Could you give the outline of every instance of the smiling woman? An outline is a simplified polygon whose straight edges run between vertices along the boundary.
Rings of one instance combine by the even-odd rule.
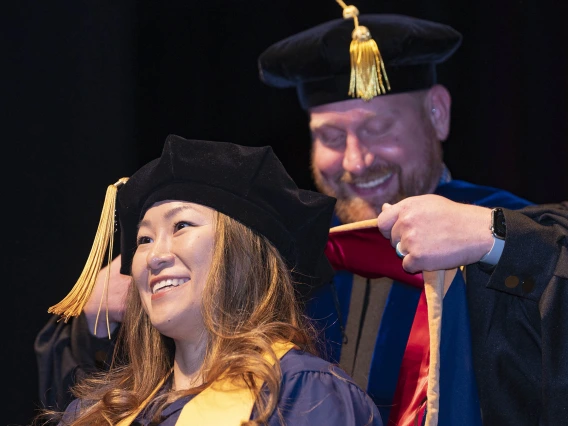
[[[138,246],[132,260],[132,276],[139,292],[144,309],[154,327],[164,335],[194,344],[200,343],[204,329],[200,311],[201,300],[208,274],[211,267],[215,236],[215,211],[210,208],[192,203],[177,201],[163,201],[155,204],[146,212],[139,226],[137,242]],[[196,350],[190,350],[188,354],[194,354]]]
[[[371,399],[342,370],[318,357],[313,329],[303,316],[301,303],[311,290],[331,279],[332,269],[324,254],[335,199],[297,188],[270,147],[252,148],[221,142],[198,141],[169,136],[161,157],[140,168],[116,193],[116,210],[121,230],[121,273],[131,275],[135,284],[130,287],[111,370],[85,378],[73,388],[74,399],[64,412],[44,412],[64,425],[114,424],[119,425],[172,425],[176,424],[269,425],[325,424],[336,425],[382,425],[380,414]],[[96,274],[79,281],[70,295],[90,293]],[[103,232],[92,252],[92,259],[100,259],[112,232]],[[72,296],[64,309],[53,310],[65,317],[83,303]],[[113,224],[112,196],[100,222]]]

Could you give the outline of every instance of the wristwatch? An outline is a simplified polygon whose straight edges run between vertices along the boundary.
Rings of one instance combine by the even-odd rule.
[[[504,214],[503,209],[499,208],[492,209],[491,221],[491,225],[490,229],[494,237],[503,240],[506,238],[506,223]]]
[[[506,233],[506,225],[504,213],[501,208],[494,208],[491,212],[491,223],[490,230],[493,236],[493,245],[490,251],[481,258],[479,262],[484,265],[490,266],[494,266],[498,263],[504,248]]]

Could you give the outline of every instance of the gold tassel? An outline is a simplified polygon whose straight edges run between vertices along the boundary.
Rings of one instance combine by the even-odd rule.
[[[353,19],[355,27],[352,33],[352,41],[350,45],[350,56],[351,66],[350,85],[348,95],[354,97],[361,98],[367,101],[378,95],[385,94],[387,90],[391,90],[390,85],[383,61],[377,44],[372,38],[369,29],[364,26],[360,26],[358,20],[359,10],[354,6],[348,6],[341,0],[336,0],[343,8],[343,17],[346,19]]]
[[[79,278],[74,286],[67,296],[60,302],[52,306],[48,309],[48,313],[53,313],[61,316],[65,323],[70,317],[77,316],[81,313],[93,290],[97,276],[101,268],[107,248],[110,246],[108,253],[108,262],[110,266],[112,259],[112,250],[114,242],[115,215],[116,195],[119,187],[128,181],[128,178],[123,178],[107,188],[103,207],[94,242],[85,266]],[[108,274],[104,293],[107,293],[108,281]]]

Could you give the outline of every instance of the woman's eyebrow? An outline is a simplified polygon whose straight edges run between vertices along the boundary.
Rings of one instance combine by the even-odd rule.
[[[192,206],[188,204],[184,205],[182,205],[171,209],[166,212],[163,216],[164,219],[170,219],[177,214],[183,211],[190,210],[200,213],[199,211]],[[144,219],[139,223],[138,228],[149,225],[149,221],[145,219]]]

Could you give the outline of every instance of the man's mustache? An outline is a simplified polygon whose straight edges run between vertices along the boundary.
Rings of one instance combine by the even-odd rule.
[[[355,176],[350,172],[347,171],[343,172],[341,176],[338,180],[338,182],[347,184],[351,184],[364,183],[374,179],[382,178],[383,177],[394,172],[397,168],[393,166],[377,166],[366,170],[364,174]]]

